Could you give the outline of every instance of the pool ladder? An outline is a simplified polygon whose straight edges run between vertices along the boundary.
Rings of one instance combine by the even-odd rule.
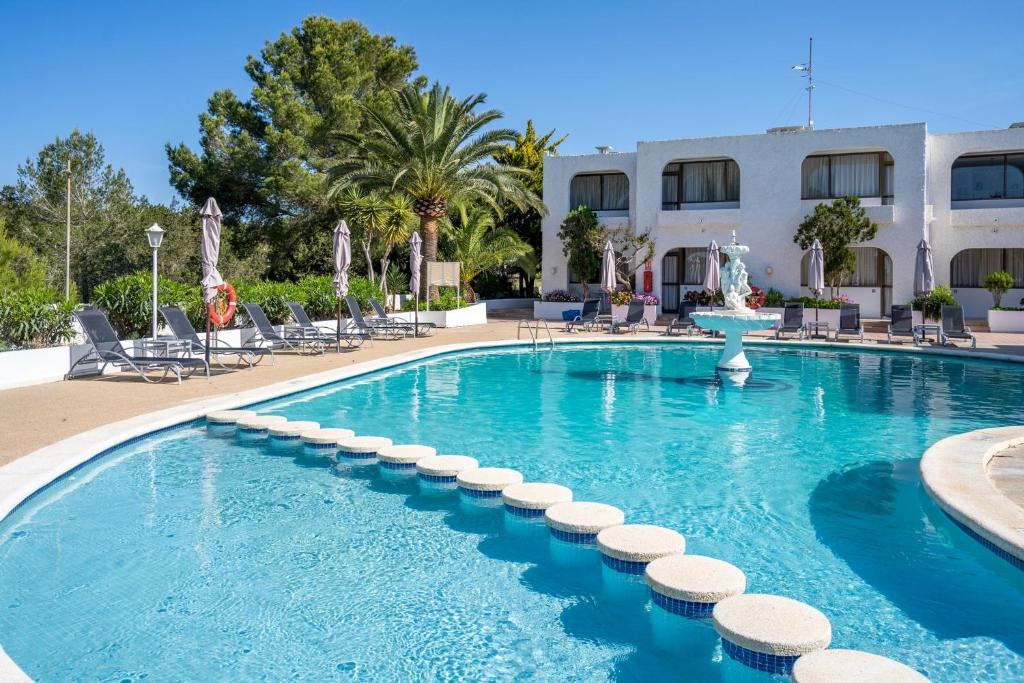
[[[539,339],[541,326],[542,324],[545,331],[552,350],[554,349],[555,343],[549,327],[545,319],[522,319],[518,321],[517,330],[517,340],[521,338],[521,331],[525,328],[529,334],[533,344],[534,350],[537,351],[539,347]]]

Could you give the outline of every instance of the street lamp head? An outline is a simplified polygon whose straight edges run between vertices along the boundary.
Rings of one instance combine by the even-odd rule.
[[[146,234],[149,244],[152,249],[158,249],[160,246],[165,233],[165,231],[160,228],[158,224],[155,223],[146,230]]]

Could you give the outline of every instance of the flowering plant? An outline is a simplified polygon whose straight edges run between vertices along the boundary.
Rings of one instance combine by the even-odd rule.
[[[616,305],[628,305],[635,297],[633,292],[626,290],[617,290],[612,292],[610,296],[611,304]]]
[[[746,303],[747,307],[753,310],[761,308],[765,303],[765,294],[761,289],[756,286],[751,285],[751,294],[747,295]]]
[[[549,302],[579,302],[580,300],[577,295],[565,290],[553,290],[545,295],[545,300]]]
[[[635,298],[643,301],[645,305],[659,305],[659,299],[655,295],[646,293],[638,293]]]

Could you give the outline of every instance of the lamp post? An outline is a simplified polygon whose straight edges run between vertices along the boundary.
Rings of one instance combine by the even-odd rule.
[[[158,296],[157,253],[162,241],[165,231],[155,223],[146,230],[147,239],[152,251],[152,336],[155,341],[158,335],[158,316],[157,305]]]

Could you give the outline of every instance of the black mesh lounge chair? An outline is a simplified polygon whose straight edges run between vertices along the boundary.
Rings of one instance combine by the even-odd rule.
[[[679,302],[679,310],[676,318],[671,321],[666,328],[666,335],[671,336],[674,330],[686,330],[688,336],[692,336],[694,330],[700,330],[690,316],[696,311],[696,302],[683,300]]]
[[[297,325],[285,327],[286,335],[296,334],[302,337],[320,338],[324,343],[334,343],[339,351],[341,342],[345,342],[349,348],[358,348],[364,340],[369,339],[368,335],[343,329],[339,332],[336,326],[332,327],[321,327],[316,325],[298,302],[288,302],[289,309]]]
[[[198,355],[205,354],[205,345],[192,326],[184,311],[171,305],[157,308],[178,340],[188,343],[190,353]],[[210,349],[211,358],[216,359],[221,367],[225,367],[220,358],[224,356],[233,356],[237,358],[236,365],[247,364],[250,368],[256,365],[266,356],[270,356],[274,363],[272,349],[249,347],[234,347],[213,337]]]
[[[790,303],[785,306],[782,323],[775,333],[775,338],[780,340],[782,333],[790,333],[797,332],[799,340],[803,338],[803,319],[804,307],[803,303]]]
[[[205,370],[205,374],[209,379],[209,367],[204,359],[189,357],[163,357],[130,355],[122,345],[105,314],[100,309],[90,308],[73,313],[81,325],[92,349],[72,365],[66,377],[68,380],[72,377],[75,366],[83,362],[98,362],[100,375],[108,364],[121,369],[131,369],[138,373],[146,382],[155,383],[162,381],[172,371],[180,384],[183,370],[189,376],[199,369]],[[154,378],[146,373],[163,371],[159,378]]]
[[[325,349],[324,344],[324,339],[318,336],[304,336],[295,328],[289,330],[286,326],[281,333],[276,330],[259,304],[241,304],[256,329],[258,336],[253,345],[259,347],[282,348],[299,352],[323,353]]]
[[[357,299],[352,295],[347,295],[345,299],[351,318],[349,325],[349,330],[361,334],[368,335],[372,338],[380,338],[392,340],[403,338],[406,334],[406,329],[392,324],[375,324],[368,321],[363,315]]]
[[[918,343],[918,336],[913,323],[913,315],[911,307],[907,305],[892,305],[891,310],[890,323],[887,333],[887,342],[892,343],[894,338],[901,337],[910,337],[916,346]]]
[[[587,330],[598,325],[598,318],[600,314],[600,299],[590,299],[584,301],[579,315],[575,316],[572,320],[566,321],[565,332],[572,332],[579,328]]]
[[[976,349],[976,337],[965,324],[963,307],[959,306],[941,306],[942,328],[940,339],[941,343],[945,346],[949,339],[966,339],[971,341],[971,349]]]
[[[627,328],[631,333],[636,334],[642,324],[649,329],[649,325],[644,316],[645,306],[643,300],[634,300],[629,303],[625,320],[613,320],[609,331],[613,333],[617,333],[621,327]]]
[[[859,336],[859,340],[863,343],[864,339],[864,333],[860,318],[859,308],[859,304],[841,304],[839,326],[835,333],[835,340],[838,341],[840,334],[855,335]]]
[[[432,322],[416,322],[404,319],[392,318],[388,316],[386,311],[379,301],[372,297],[369,297],[368,301],[376,315],[370,317],[367,322],[372,325],[391,325],[402,328],[411,334],[417,332],[418,336],[428,336],[436,330],[436,324]]]

